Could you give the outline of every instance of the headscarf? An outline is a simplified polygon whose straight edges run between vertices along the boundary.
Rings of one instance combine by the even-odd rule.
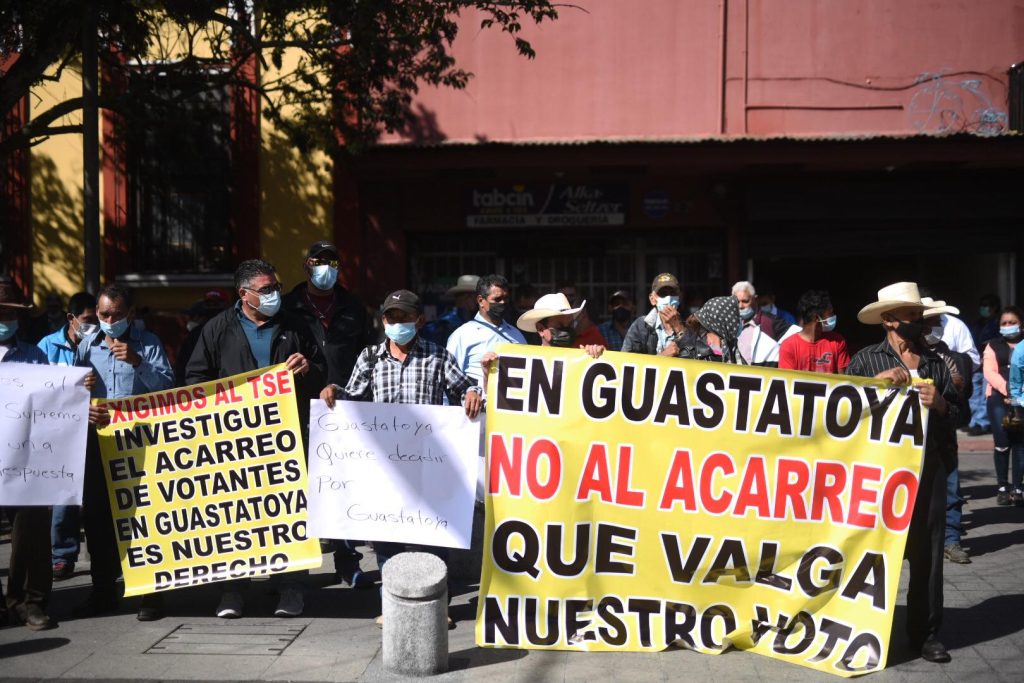
[[[715,297],[706,302],[695,315],[697,319],[704,328],[718,335],[722,340],[724,345],[733,347],[737,341],[740,324],[738,299],[732,295]]]

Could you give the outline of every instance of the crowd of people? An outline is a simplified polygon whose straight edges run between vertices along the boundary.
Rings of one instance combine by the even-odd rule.
[[[338,282],[339,252],[329,241],[310,245],[303,266],[307,278],[285,293],[274,266],[263,260],[244,261],[234,273],[234,296],[214,289],[188,310],[189,326],[172,368],[163,343],[138,317],[131,289],[110,283],[95,295],[75,293],[64,308],[59,297],[47,296],[45,313],[32,319],[10,278],[0,279],[0,362],[52,363],[92,368],[87,384],[93,398],[113,399],[219,379],[283,362],[295,374],[301,423],[307,424],[309,399],[461,405],[471,419],[481,413],[488,368],[499,342],[579,349],[596,359],[606,350],[706,361],[878,378],[899,385],[916,384],[922,406],[931,411],[923,470],[907,545],[910,568],[908,635],[926,659],[946,662],[950,657],[938,638],[942,612],[942,561],[971,562],[959,540],[962,533],[956,429],[973,434],[992,432],[998,505],[1023,505],[1024,439],[1018,409],[1024,402],[1024,352],[1021,309],[984,297],[977,321],[968,328],[956,310],[908,281],[885,286],[856,316],[860,323],[880,327],[881,341],[852,354],[836,329],[838,317],[827,290],[809,290],[800,296],[791,315],[747,281],[736,282],[728,294],[682,304],[683,286],[671,272],[656,275],[646,296],[651,308],[638,312],[631,292],[615,290],[599,313],[570,282],[542,295],[529,286],[513,288],[503,275],[462,275],[448,292],[452,307],[428,323],[420,296],[408,290],[392,291],[374,312]],[[6,508],[13,532],[7,595],[3,605],[17,621],[38,630],[54,625],[45,611],[53,583],[73,576],[83,527],[89,544],[92,591],[73,614],[86,617],[115,611],[120,564],[95,430],[89,429],[83,506]],[[356,540],[330,541],[338,579],[358,588],[373,586],[360,567]],[[301,571],[281,577],[276,616],[299,616],[304,608]],[[216,615],[235,619],[244,613],[245,581],[223,582]],[[144,597],[137,618],[151,621],[164,615],[161,593]],[[399,544],[373,543],[379,566],[403,549]],[[88,419],[93,427],[105,424],[109,415],[93,406]],[[476,500],[483,501],[482,475]]]

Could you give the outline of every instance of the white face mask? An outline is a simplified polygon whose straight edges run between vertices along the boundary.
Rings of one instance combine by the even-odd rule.
[[[81,340],[96,334],[99,330],[98,324],[80,323],[76,334],[77,338]]]
[[[930,346],[935,346],[941,341],[943,328],[940,324],[931,328],[925,335],[925,342]]]
[[[281,302],[281,294],[279,289],[268,294],[261,294],[253,290],[249,290],[258,296],[260,301],[260,305],[253,308],[262,314],[268,317],[272,317],[277,313],[280,308]]]

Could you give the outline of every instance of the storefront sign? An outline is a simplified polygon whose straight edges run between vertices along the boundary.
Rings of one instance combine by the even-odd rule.
[[[628,189],[622,185],[580,185],[559,184],[555,185],[521,185],[480,187],[469,190],[467,196],[466,227],[486,228],[491,227],[582,226],[611,226],[624,224]]]

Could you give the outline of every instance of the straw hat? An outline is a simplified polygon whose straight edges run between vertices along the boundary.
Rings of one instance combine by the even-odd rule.
[[[573,308],[565,295],[561,293],[551,293],[538,298],[532,309],[522,314],[517,321],[517,327],[521,330],[528,332],[536,332],[536,322],[551,317],[562,315],[571,315],[575,317],[586,305],[585,299],[579,307]]]
[[[465,293],[475,293],[480,277],[476,275],[461,275],[458,279],[456,285],[446,291],[446,296],[452,296]]]
[[[863,307],[857,315],[859,321],[866,324],[882,324],[881,314],[900,308],[913,307],[926,310],[927,306],[921,299],[917,283],[911,282],[899,282],[878,290],[878,300]]]
[[[934,300],[929,297],[923,297],[921,300],[926,307],[922,315],[924,318],[936,317],[942,314],[947,314],[958,315],[960,312],[958,308],[948,305],[942,300]]]

